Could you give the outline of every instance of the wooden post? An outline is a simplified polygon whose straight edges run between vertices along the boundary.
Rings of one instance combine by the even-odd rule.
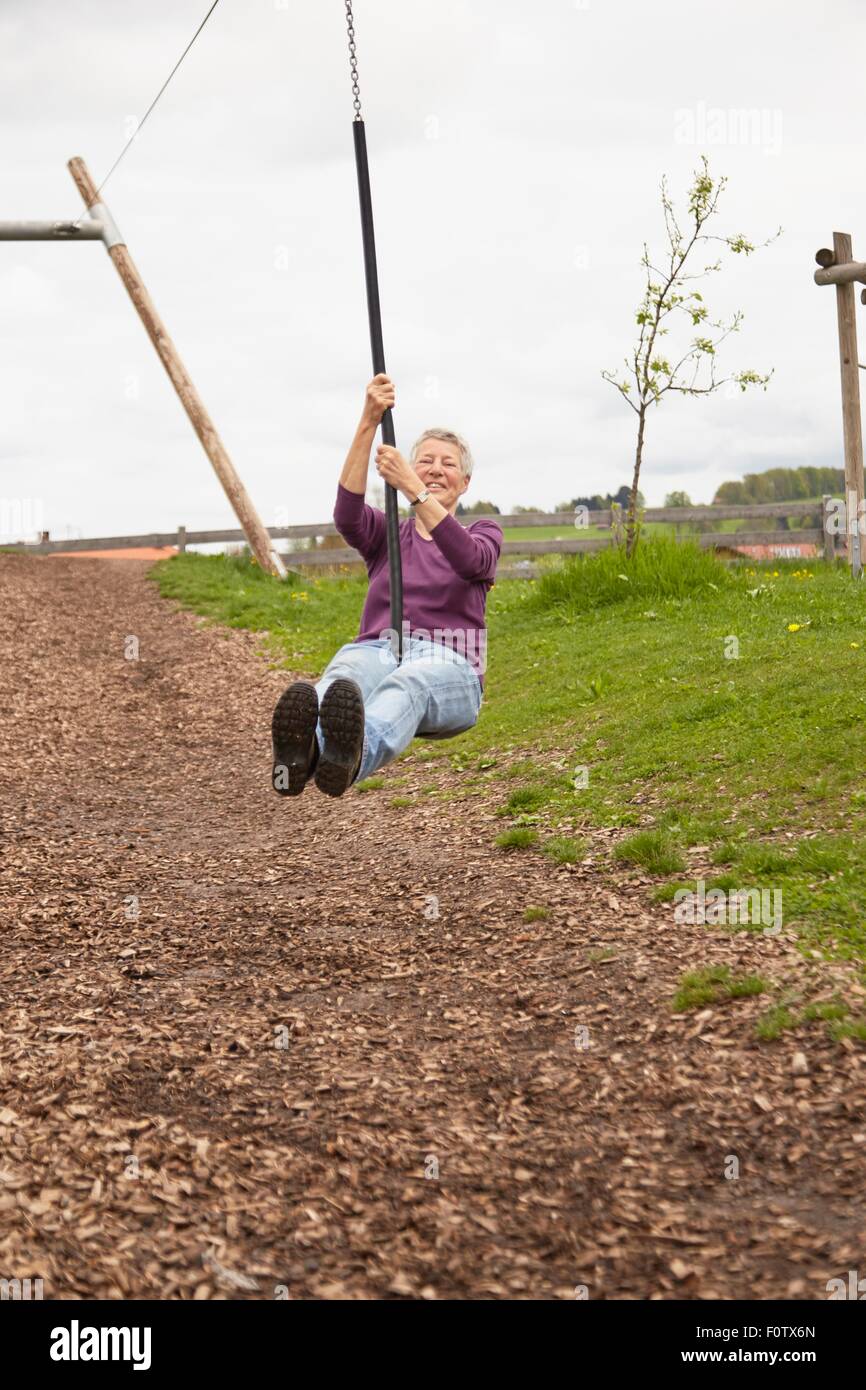
[[[225,448],[144,285],[124,241],[110,237],[106,241],[108,252],[122,281],[212,465],[245,534],[255,559],[263,570],[284,579],[285,569]],[[91,176],[82,158],[73,158],[67,164],[86,207],[107,213]]]
[[[177,533],[177,550],[180,555],[186,552],[186,527],[183,525],[179,525]]]
[[[822,495],[821,508],[823,542],[824,560],[831,564],[835,564],[836,548],[835,535],[829,531],[827,514],[828,504],[831,500],[831,496],[827,494]]]
[[[846,507],[845,511],[848,552],[853,577],[858,577],[861,569],[861,539],[859,527],[864,491],[864,475],[854,282],[836,283],[836,292],[842,395]],[[852,239],[849,234],[834,232],[833,245],[836,266],[853,263]],[[856,511],[852,531],[851,507]]]

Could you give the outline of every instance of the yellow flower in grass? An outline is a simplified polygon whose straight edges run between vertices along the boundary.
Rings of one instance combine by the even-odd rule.
[[[787,630],[792,633],[801,630],[801,625],[797,623],[792,623],[788,625]]]
[[[859,649],[860,645],[858,642],[854,642],[852,641],[849,645],[851,649]]]

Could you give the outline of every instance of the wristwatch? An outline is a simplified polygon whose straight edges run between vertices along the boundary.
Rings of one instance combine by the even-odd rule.
[[[432,495],[428,489],[422,487],[422,489],[416,498],[409,504],[414,507],[419,504],[426,502]]]

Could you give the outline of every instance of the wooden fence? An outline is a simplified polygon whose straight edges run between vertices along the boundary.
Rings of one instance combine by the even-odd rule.
[[[590,552],[606,548],[617,539],[622,518],[609,510],[577,514],[570,512],[497,515],[493,518],[504,528],[573,527],[573,535],[559,538],[505,540],[501,550],[506,563],[499,565],[499,577],[535,577],[539,571],[532,557]],[[240,529],[193,531],[181,527],[172,532],[17,544],[6,548],[37,555],[144,548],[175,548],[181,552],[194,545],[244,543],[246,537]],[[683,526],[730,521],[774,522],[780,519],[819,518],[826,513],[827,497],[820,502],[795,502],[740,505],[716,505],[645,509],[643,524],[665,523]],[[818,547],[827,559],[835,556],[837,540],[822,527],[793,530],[768,529],[730,532],[712,530],[687,534],[703,548],[732,550],[746,546],[798,547],[806,544]],[[299,570],[362,565],[362,557],[353,548],[331,542],[324,548],[282,551],[286,565]],[[268,528],[272,540],[320,540],[339,537],[332,521]],[[604,536],[589,536],[581,533],[591,527],[609,532]],[[466,518],[467,523],[479,517]]]

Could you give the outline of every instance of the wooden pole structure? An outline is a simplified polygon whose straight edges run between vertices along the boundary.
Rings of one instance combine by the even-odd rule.
[[[823,493],[821,507],[824,560],[831,564],[835,564],[836,552],[835,534],[828,528],[828,515],[829,505],[832,500],[831,495]]]
[[[863,279],[864,266],[853,261],[852,237],[848,234],[834,231],[832,258],[828,249],[822,249],[815,255],[820,269],[814,273],[817,284],[835,284],[836,294],[842,399],[846,506],[845,510],[848,553],[853,577],[859,577],[862,569],[860,523],[864,493],[864,472],[854,283]]]
[[[262,569],[281,578],[286,578],[285,568],[233,464],[201,399],[188,374],[173,342],[152,301],[125,244],[106,206],[99,198],[98,191],[83,159],[77,157],[68,161],[68,168],[87,208],[103,225],[103,239],[117,271],[171,381],[190,421],[200,440],[242,528],[255,558]]]

